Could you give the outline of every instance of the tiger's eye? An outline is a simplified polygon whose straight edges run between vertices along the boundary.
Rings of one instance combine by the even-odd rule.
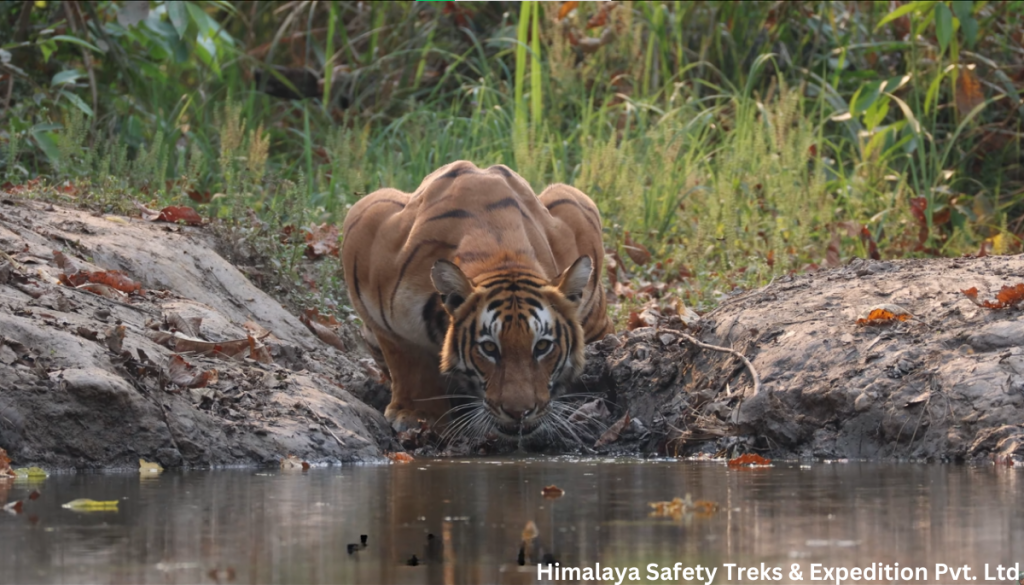
[[[549,349],[551,344],[549,340],[545,339],[541,339],[543,340],[538,341],[535,347],[535,353],[539,355],[545,352]]]
[[[482,344],[483,349],[486,353],[491,354],[497,352],[497,348],[496,344],[490,341],[487,341]]]

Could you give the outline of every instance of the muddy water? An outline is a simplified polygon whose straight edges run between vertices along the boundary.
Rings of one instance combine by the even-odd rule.
[[[795,563],[808,583],[811,563],[848,568],[876,563],[927,568],[929,583],[954,581],[935,576],[935,564],[967,565],[980,583],[1002,566],[1024,561],[1024,472],[1010,468],[839,463],[780,464],[768,469],[733,470],[710,463],[528,459],[420,460],[404,465],[344,467],[296,472],[241,470],[167,473],[147,480],[133,474],[51,476],[40,484],[8,484],[7,500],[21,499],[37,488],[42,497],[25,503],[21,515],[0,514],[0,583],[283,583],[537,583],[536,566],[519,566],[518,552],[525,523],[534,520],[538,533],[531,555],[552,554],[561,567],[638,568],[639,582],[650,582],[647,565],[717,568],[714,583],[753,581],[728,577],[726,565],[779,567],[783,577],[769,582],[793,583],[789,573]],[[649,518],[648,502],[687,495],[719,502],[720,510],[709,517]],[[77,498],[120,501],[118,512],[77,513],[60,506]],[[553,483],[566,491],[559,500],[544,500],[540,489]],[[349,554],[346,548],[367,534],[367,545]],[[406,566],[414,553],[421,564]]]

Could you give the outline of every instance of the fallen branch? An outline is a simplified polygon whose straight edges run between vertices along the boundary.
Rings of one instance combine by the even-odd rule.
[[[740,359],[746,367],[752,376],[754,387],[752,396],[756,396],[760,391],[761,384],[759,375],[751,362],[741,353],[730,348],[723,347],[707,344],[700,341],[688,334],[674,330],[673,333],[681,336],[695,346],[702,348],[734,355]]]

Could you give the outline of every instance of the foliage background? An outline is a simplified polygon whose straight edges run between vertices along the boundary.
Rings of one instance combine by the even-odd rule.
[[[382,185],[411,190],[434,168],[458,158],[511,165],[538,189],[553,181],[571,182],[593,196],[604,214],[611,286],[628,304],[674,293],[690,304],[708,306],[736,286],[755,286],[780,275],[842,264],[854,256],[882,258],[1019,252],[1024,228],[1024,172],[1020,141],[1024,127],[1024,1],[906,2],[345,2],[304,0],[288,2],[8,2],[0,6],[0,171],[9,189],[30,182],[34,190],[111,210],[130,210],[132,202],[193,205],[206,215],[237,224],[248,239],[265,248],[285,280],[331,306],[344,305],[337,267],[325,262],[312,273],[301,264],[305,243],[297,227],[339,222],[355,200]]]

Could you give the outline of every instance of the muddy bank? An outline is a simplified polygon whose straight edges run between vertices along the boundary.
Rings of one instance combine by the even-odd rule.
[[[379,374],[347,328],[329,344],[225,259],[246,263],[244,251],[212,236],[210,229],[105,215],[10,198],[0,200],[0,442],[18,466],[98,468],[135,465],[140,457],[166,465],[274,464],[288,454],[312,462],[372,461],[403,446],[419,455],[497,453],[510,447],[492,443],[442,445],[431,429],[396,437],[380,413],[388,398]],[[599,397],[571,421],[583,443],[550,444],[549,450],[620,454],[729,455],[750,451],[773,457],[957,460],[1020,459],[1024,454],[1024,322],[1018,309],[992,310],[974,305],[960,290],[977,287],[980,298],[992,298],[1002,286],[1024,283],[1024,256],[879,262],[856,260],[845,268],[777,280],[764,288],[735,295],[702,318],[644,315],[657,325],[619,333],[587,347],[587,368],[575,392],[578,404]],[[141,288],[98,295],[74,287],[98,284],[84,277],[116,270]],[[761,390],[755,395],[748,370],[737,356],[694,347],[684,335],[743,353],[761,375]],[[913,318],[882,324],[857,325],[866,309],[893,305]]]
[[[18,465],[41,465],[48,468],[137,466],[139,457],[169,465],[271,464],[290,454],[312,462],[370,461],[397,447],[382,415],[359,399],[377,386],[351,354],[324,343],[278,302],[251,284],[242,273],[214,251],[215,243],[208,229],[72,210],[34,201],[3,199],[0,212],[0,312],[0,444]],[[73,284],[113,269],[142,288],[126,294],[97,287],[102,296],[59,283],[71,277]],[[62,251],[62,268],[53,252]],[[185,361],[173,364],[175,354]]]
[[[907,458],[941,461],[1022,459],[1024,450],[1024,324],[1020,310],[980,308],[959,290],[977,287],[980,299],[993,299],[1001,287],[1024,283],[1024,256],[893,261],[854,261],[844,268],[777,280],[765,288],[736,295],[702,318],[693,331],[683,326],[678,317],[662,318],[656,327],[645,327],[610,338],[588,349],[588,368],[581,389],[605,394],[618,407],[613,417],[627,410],[645,426],[649,434],[637,445],[645,451],[675,454],[717,454],[751,450],[777,457],[870,458]],[[697,348],[680,337],[688,330],[705,343],[734,348],[751,360],[761,377],[761,390],[755,397],[750,375],[736,356]],[[913,317],[905,321],[857,325],[868,309],[893,304]]]

